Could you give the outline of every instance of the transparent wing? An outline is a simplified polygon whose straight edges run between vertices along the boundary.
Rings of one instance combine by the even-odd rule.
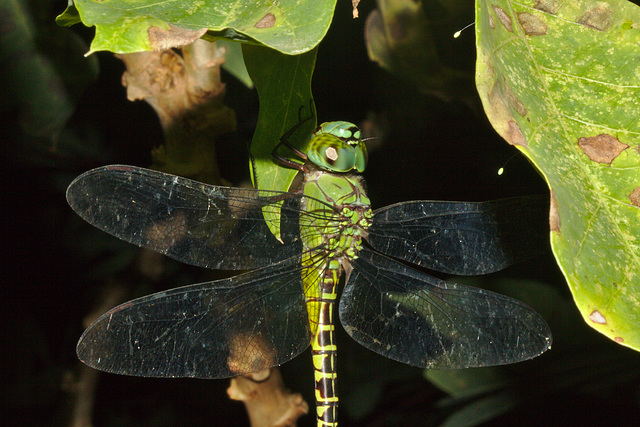
[[[125,303],[104,314],[85,331],[77,346],[78,358],[88,365],[99,370],[120,374],[149,377],[174,377],[223,378],[261,370],[284,363],[305,350],[310,343],[309,323],[302,288],[302,270],[297,256],[269,267],[223,280],[188,286],[154,294]]]
[[[89,223],[106,232],[133,244],[151,249],[188,264],[215,269],[252,269],[266,266],[300,253],[299,212],[300,195],[277,192],[215,186],[155,171],[129,166],[106,166],[89,171],[72,182],[67,191],[67,200],[74,211]],[[283,200],[282,213],[271,216],[280,220],[282,243],[274,237],[265,221],[263,213],[273,204],[273,210],[279,209],[274,203]]]
[[[547,350],[551,344],[551,332],[543,318],[526,305],[518,301],[492,292],[442,281],[414,270],[393,260],[365,249],[352,263],[353,269],[342,296],[339,312],[341,321],[347,332],[360,344],[386,357],[414,366],[437,369],[451,369],[509,364],[532,358]]]
[[[440,272],[462,275],[477,275],[498,271],[510,265],[542,253],[549,248],[549,233],[548,218],[549,204],[547,196],[529,196],[477,203],[433,201],[417,201],[395,204],[375,211],[372,225],[368,231],[368,240],[372,247],[384,254]]]

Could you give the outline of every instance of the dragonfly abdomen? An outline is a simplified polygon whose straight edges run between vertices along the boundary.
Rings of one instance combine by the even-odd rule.
[[[335,333],[334,310],[337,297],[336,289],[342,270],[341,265],[329,260],[317,284],[318,297],[308,297],[307,302],[313,334],[312,343],[312,354],[314,369],[315,391],[318,427],[328,426],[337,427],[337,411],[338,403],[336,369],[337,350],[334,337]]]

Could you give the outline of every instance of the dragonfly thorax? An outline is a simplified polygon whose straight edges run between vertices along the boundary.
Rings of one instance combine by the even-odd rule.
[[[370,202],[363,189],[360,177],[352,176],[336,175],[322,171],[312,171],[305,176],[304,192],[306,196],[304,210],[312,214],[307,217],[313,219],[311,224],[304,224],[301,228],[303,243],[307,251],[320,247],[326,257],[339,260],[355,258],[362,247],[362,238],[366,236],[372,217]]]

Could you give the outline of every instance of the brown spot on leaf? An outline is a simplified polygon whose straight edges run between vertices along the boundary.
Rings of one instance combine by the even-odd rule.
[[[615,337],[614,340],[615,342],[620,343],[624,343],[624,338],[620,337]]]
[[[595,7],[587,11],[579,18],[578,23],[600,31],[605,31],[610,27],[613,18],[611,9],[608,3],[600,2]]]
[[[594,137],[583,137],[578,140],[580,149],[593,161],[605,164],[609,164],[623,151],[629,147],[627,144],[623,144],[619,140],[612,136],[607,134],[601,134]]]
[[[515,110],[521,115],[527,114],[527,110],[524,105],[515,94],[510,89],[504,78],[501,78],[502,82],[498,81],[494,81],[487,92],[488,104],[484,107],[487,115],[501,137],[505,139],[509,144],[522,146],[528,148],[527,142],[519,125],[515,120],[515,115],[513,111]],[[493,68],[491,63],[487,62],[488,72],[493,74]]]
[[[554,15],[556,14],[559,8],[559,1],[557,0],[537,0],[536,5],[535,3],[534,8],[547,13]]]
[[[508,102],[511,107],[522,117],[523,117],[527,114],[527,110],[525,106],[518,96],[513,92],[509,86],[506,86],[505,94]]]
[[[588,316],[591,321],[598,324],[607,324],[606,319],[604,315],[597,310],[593,310],[589,316]]]
[[[495,5],[493,5],[494,13],[495,11],[496,15],[500,21],[503,25],[508,31],[513,32],[512,24],[512,20],[510,16],[500,7]]]
[[[491,29],[495,29],[495,23],[492,16],[490,14],[489,17],[489,26]]]
[[[533,15],[529,13],[517,13],[518,19],[525,33],[530,36],[538,36],[547,34],[547,26],[545,22],[540,17]]]
[[[528,148],[528,145],[519,125],[513,120],[508,121],[509,127],[508,134],[506,139],[509,144],[513,145],[522,146]]]
[[[254,27],[259,29],[270,28],[274,26],[276,22],[276,18],[274,14],[270,13],[268,13],[262,17],[254,26]]]
[[[629,196],[629,198],[633,206],[640,207],[640,187],[638,187],[633,190]]]
[[[550,196],[550,205],[549,222],[550,230],[553,232],[560,233],[560,220],[558,210],[557,200],[552,189]]]
[[[192,43],[206,33],[207,29],[205,28],[197,30],[189,30],[170,24],[170,29],[163,29],[153,26],[148,29],[148,34],[150,46],[153,51],[159,51],[166,50],[171,48],[184,46]]]

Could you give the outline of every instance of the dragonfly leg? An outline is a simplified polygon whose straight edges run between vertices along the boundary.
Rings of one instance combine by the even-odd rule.
[[[303,164],[293,160],[287,158],[278,154],[274,151],[272,152],[272,156],[276,162],[282,166],[294,169],[296,169],[301,172],[304,173],[308,172],[307,167]]]
[[[272,152],[272,156],[276,161],[278,163],[286,167],[293,168],[305,173],[307,170],[304,164],[287,158],[281,155],[277,152],[280,147],[283,146],[290,150],[292,153],[300,159],[307,161],[307,155],[302,151],[293,146],[289,141],[289,139],[302,125],[315,117],[312,100],[310,100],[310,107],[311,113],[307,118],[302,118],[302,112],[304,108],[303,106],[300,107],[299,112],[299,122],[282,135],[279,143]]]

